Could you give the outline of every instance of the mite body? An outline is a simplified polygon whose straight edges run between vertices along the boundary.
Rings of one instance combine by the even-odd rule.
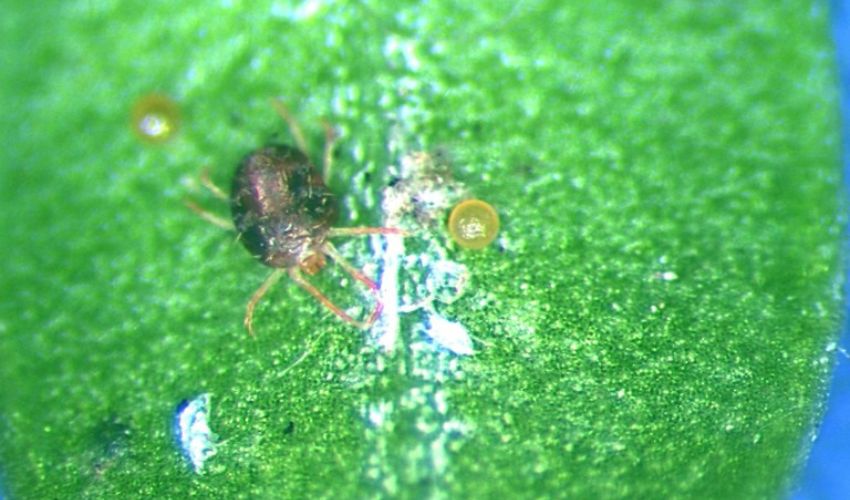
[[[328,233],[336,215],[335,199],[303,153],[289,146],[270,146],[252,152],[242,161],[233,178],[230,202],[234,226],[247,250],[264,264],[276,268],[287,268],[298,266],[310,274],[316,273],[324,262],[322,247],[327,243]]]
[[[361,328],[369,328],[379,316],[382,310],[379,288],[375,282],[353,266],[338,252],[328,239],[339,236],[357,236],[373,234],[405,234],[398,229],[382,227],[365,227],[343,228],[331,227],[337,213],[335,199],[305,153],[306,145],[300,128],[281,101],[272,100],[273,107],[287,123],[298,148],[282,145],[265,146],[248,154],[239,165],[234,176],[229,197],[203,174],[201,182],[218,198],[229,201],[232,215],[232,223],[201,208],[188,200],[186,205],[207,221],[228,229],[235,229],[247,250],[262,263],[274,269],[252,296],[246,307],[244,324],[249,333],[253,335],[252,322],[254,308],[266,292],[285,274],[343,320]],[[305,278],[302,273],[315,274],[325,265],[327,256],[333,259],[350,275],[369,289],[375,304],[371,314],[364,320],[355,319],[335,304]],[[326,125],[326,139],[323,159],[325,176],[330,169],[334,136],[331,127]]]

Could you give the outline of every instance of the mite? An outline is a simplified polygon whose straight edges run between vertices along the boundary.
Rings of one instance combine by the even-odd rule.
[[[369,328],[380,315],[382,308],[378,284],[353,266],[341,255],[329,240],[334,237],[376,234],[404,234],[400,229],[382,227],[331,228],[337,214],[335,198],[305,153],[307,148],[299,125],[282,102],[276,99],[271,101],[275,110],[288,125],[297,147],[282,145],[269,145],[249,153],[240,163],[234,176],[229,198],[222,190],[212,183],[206,173],[202,174],[201,181],[214,195],[230,203],[232,223],[206,211],[191,202],[186,202],[187,206],[209,222],[236,231],[247,250],[259,261],[274,269],[252,296],[246,306],[244,325],[249,334],[253,336],[252,320],[255,307],[266,292],[285,274],[344,321],[363,329]],[[349,274],[368,288],[374,299],[375,305],[370,315],[364,320],[355,319],[335,304],[305,278],[304,274],[314,275],[325,266],[327,257],[334,260]],[[331,127],[325,123],[326,138],[323,157],[324,177],[329,172],[335,136]]]

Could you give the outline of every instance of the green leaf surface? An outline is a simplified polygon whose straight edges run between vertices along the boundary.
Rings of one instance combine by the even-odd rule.
[[[774,498],[788,488],[805,453],[821,408],[840,312],[840,180],[834,72],[825,1],[617,1],[353,2],[7,1],[0,19],[0,129],[2,136],[0,183],[0,479],[11,498],[118,498],[447,497]],[[450,242],[443,212],[403,241],[410,258],[436,255],[469,271],[461,296],[434,303],[434,312],[469,329],[475,354],[463,356],[436,347],[422,336],[423,310],[400,315],[397,340],[386,350],[378,346],[387,324],[365,333],[345,324],[292,283],[283,281],[257,307],[254,339],[241,326],[246,302],[268,273],[227,231],[206,223],[182,205],[188,199],[225,218],[227,206],[203,190],[197,177],[204,168],[224,187],[244,154],[271,141],[292,142],[268,100],[280,96],[303,124],[312,157],[320,164],[323,117],[340,133],[328,185],[340,196],[340,227],[386,224],[381,202],[404,160],[425,151],[450,171],[450,184],[495,206],[503,224],[498,240],[483,251],[467,251]],[[208,393],[216,450],[197,474],[180,452],[173,428],[178,403]],[[182,126],[174,140],[157,148],[131,133],[128,116],[137,97],[154,92],[169,94],[182,108]],[[333,265],[311,280],[354,315],[368,313],[371,298]],[[372,275],[385,273],[381,239],[348,238],[336,243],[345,255]],[[429,271],[402,260],[398,279],[422,279]]]

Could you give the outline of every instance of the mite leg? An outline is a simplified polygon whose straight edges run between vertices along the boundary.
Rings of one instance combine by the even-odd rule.
[[[375,307],[366,322],[362,324],[361,328],[367,329],[375,322],[382,312],[383,306],[380,295],[380,289],[377,283],[368,277],[348,262],[336,249],[331,243],[326,242],[322,247],[323,252],[330,257],[342,267],[351,276],[365,285],[373,296],[375,303]]]
[[[323,167],[322,178],[327,182],[329,181],[333,156],[333,148],[335,144],[337,136],[335,131],[331,124],[324,120],[321,121],[325,132],[325,142],[323,150]]]
[[[200,217],[208,222],[227,230],[235,230],[231,221],[216,215],[202,208],[194,202],[190,200],[183,200],[185,206],[194,212]],[[209,176],[208,168],[204,168],[199,177],[200,183],[217,198],[227,201],[229,197],[217,185],[213,183]]]
[[[280,99],[272,98],[270,102],[277,113],[288,125],[291,134],[301,152],[307,154],[307,145],[300,127],[297,121],[292,115],[288,108]]]
[[[289,274],[292,280],[309,293],[317,300],[345,321],[362,329],[367,329],[374,320],[365,323],[354,319],[335,304],[313,285],[305,279],[297,266],[289,269]]]
[[[264,281],[251,297],[246,307],[243,323],[250,336],[254,336],[252,325],[252,321],[254,310],[257,304],[269,289],[271,287],[283,276],[284,270],[282,269],[275,269]]]
[[[212,181],[209,176],[209,170],[205,167],[200,174],[200,180],[203,186],[209,190],[213,195],[221,200],[225,201],[229,201],[229,198],[225,192],[214,183]]]
[[[330,228],[327,235],[331,237],[348,236],[359,236],[375,234],[396,235],[406,236],[409,234],[403,230],[397,228],[381,227],[353,227],[349,228]]]
[[[195,213],[204,220],[227,230],[235,230],[233,223],[229,220],[218,216],[202,208],[195,203],[189,200],[183,200],[184,205]]]

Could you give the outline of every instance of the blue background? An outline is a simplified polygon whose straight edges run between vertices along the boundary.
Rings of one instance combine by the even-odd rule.
[[[846,311],[837,353],[837,363],[830,387],[826,413],[797,489],[790,497],[795,500],[836,499],[850,499],[850,358],[847,354],[850,350],[850,315]],[[842,116],[843,120],[843,167],[845,191],[850,195],[850,0],[832,0],[833,29],[840,79]],[[850,269],[847,256],[850,249],[850,241],[845,241],[845,269]],[[845,302],[850,294],[850,278],[845,283]],[[845,235],[850,237],[850,228],[845,228]]]

